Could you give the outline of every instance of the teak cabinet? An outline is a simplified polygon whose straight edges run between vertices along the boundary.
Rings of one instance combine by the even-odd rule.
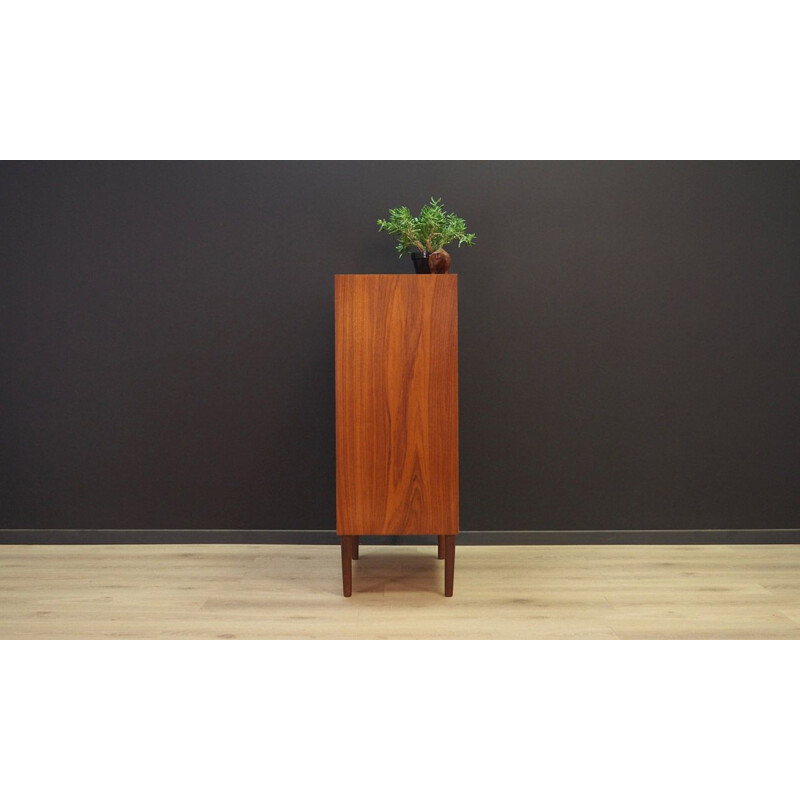
[[[359,537],[375,535],[438,535],[439,557],[445,560],[445,596],[452,596],[456,537],[459,530],[457,300],[457,275],[381,275],[335,275],[336,484],[337,504],[337,532],[341,538],[344,596],[352,595],[352,560],[358,558]]]

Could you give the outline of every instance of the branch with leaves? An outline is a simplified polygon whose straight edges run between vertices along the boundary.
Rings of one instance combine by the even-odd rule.
[[[378,229],[397,237],[396,249],[401,257],[415,247],[424,252],[433,252],[441,249],[447,244],[457,241],[459,247],[463,244],[467,246],[474,246],[475,234],[467,234],[465,220],[452,213],[445,212],[441,199],[431,198],[431,202],[423,207],[415,218],[406,206],[389,210],[388,219],[378,220]]]

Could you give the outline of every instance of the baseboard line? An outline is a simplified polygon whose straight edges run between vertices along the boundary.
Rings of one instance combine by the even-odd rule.
[[[800,529],[706,529],[702,530],[620,530],[462,531],[458,538],[459,545],[476,546],[499,545],[630,545],[635,544],[666,545],[685,544],[800,544]],[[0,529],[0,545],[97,544],[308,544],[337,545],[339,540],[334,530],[283,530],[159,529]],[[435,545],[436,536],[371,536],[365,544],[400,544]]]

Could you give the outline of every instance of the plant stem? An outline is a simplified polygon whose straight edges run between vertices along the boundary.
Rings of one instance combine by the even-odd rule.
[[[413,232],[413,228],[410,224],[408,227],[408,235],[410,240],[423,252],[427,249],[414,237]]]

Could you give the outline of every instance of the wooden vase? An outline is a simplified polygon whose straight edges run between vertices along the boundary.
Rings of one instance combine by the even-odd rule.
[[[440,248],[429,255],[429,264],[431,273],[438,274],[444,274],[449,272],[451,261],[451,256],[442,248]]]

